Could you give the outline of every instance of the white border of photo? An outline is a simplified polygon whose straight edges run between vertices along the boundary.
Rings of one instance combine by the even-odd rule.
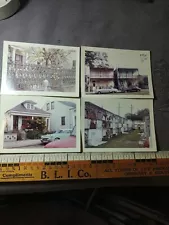
[[[3,153],[1,154],[25,153],[54,153],[58,152],[62,153],[77,152],[81,152],[81,146],[80,127],[80,99],[60,98],[53,97],[35,96],[17,96],[5,95],[1,95],[1,109],[0,116],[1,120],[0,135],[0,154]],[[4,148],[4,131],[6,122],[5,115],[6,110],[7,106],[6,102],[11,102],[15,100],[13,99],[18,99],[18,104],[23,103],[21,102],[28,99],[29,97],[31,100],[36,102],[36,99],[43,99],[53,101],[51,100],[56,101],[71,102],[76,104],[76,148],[42,148],[23,148],[25,147],[17,148]]]
[[[153,86],[152,81],[151,66],[150,51],[134,50],[117,49],[109,48],[91,47],[85,46],[81,46],[81,92],[83,97],[88,96],[99,98],[101,97],[99,96],[103,96],[106,98],[110,96],[110,94],[112,98],[154,98]],[[147,58],[147,74],[148,80],[149,94],[129,94],[125,93],[121,94],[120,93],[116,94],[117,93],[109,94],[95,94],[89,93],[87,94],[85,90],[85,51],[91,51],[109,53],[113,51],[115,55],[119,55],[118,59],[119,57],[120,59],[120,54],[126,53],[129,54],[127,58],[129,59],[131,57],[131,66],[132,64],[134,69],[136,67],[134,64],[135,59],[136,58],[130,56],[134,53],[135,54],[145,54]],[[118,65],[120,65],[120,63],[124,63],[119,60]]]
[[[40,44],[34,43],[16,42],[4,41],[3,47],[3,51],[2,70],[1,91],[1,94],[14,95],[20,95],[47,96],[69,97],[79,97],[79,83],[80,71],[79,67],[80,61],[80,48],[78,47],[64,46],[52,45]],[[15,45],[29,47],[41,47],[57,49],[70,50],[74,50],[76,53],[76,58],[73,60],[76,60],[76,71],[75,78],[76,76],[75,85],[75,91],[73,92],[69,92],[41,91],[37,91],[11,90],[10,89],[7,84],[7,72],[8,52],[8,46],[10,45]]]
[[[105,99],[105,97],[103,96],[98,100],[96,97],[92,98],[88,96],[89,97],[83,97],[81,100],[81,126],[82,138],[83,152],[155,152],[157,151],[156,140],[155,128],[154,121],[153,104],[153,100],[149,99],[119,99],[111,98],[111,96]],[[90,102],[91,101],[92,103],[92,99],[94,101],[99,101],[99,103],[103,101],[104,102],[109,101],[116,102],[120,101],[121,103],[124,101],[132,103],[132,101],[143,102],[148,101],[149,103],[150,121],[150,135],[151,135],[149,139],[150,147],[148,148],[106,148],[101,148],[93,147],[91,148],[85,147],[85,103],[86,101]]]

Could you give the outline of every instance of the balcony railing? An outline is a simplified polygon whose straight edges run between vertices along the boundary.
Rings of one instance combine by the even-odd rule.
[[[120,74],[118,75],[119,79],[124,78],[128,79],[129,78],[134,78],[136,77],[132,74]]]
[[[97,73],[95,73],[91,72],[90,74],[90,78],[112,78],[113,80],[114,74],[112,73],[103,73],[105,72],[101,73],[103,72]]]

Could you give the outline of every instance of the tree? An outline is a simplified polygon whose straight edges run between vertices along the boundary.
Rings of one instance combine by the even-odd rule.
[[[35,117],[34,119],[28,121],[29,125],[29,129],[37,130],[42,132],[46,127],[46,123],[44,118]]]
[[[86,51],[85,51],[85,64],[92,68],[94,67],[101,68],[108,68],[109,66],[108,61],[108,57],[107,53],[103,52]]]
[[[138,75],[137,78],[138,83],[138,87],[142,89],[144,86],[143,76],[142,75]]]
[[[51,65],[54,66],[58,66],[62,67],[64,62],[67,62],[68,56],[69,55],[73,52],[71,51],[66,51],[62,49],[48,48],[36,48],[32,47],[27,51],[28,55],[27,59],[28,59],[30,63],[34,63],[37,62],[39,64],[47,66]]]
[[[125,116],[125,118],[133,121],[140,120],[138,121],[143,121],[146,116],[149,116],[149,109],[146,108],[142,110],[138,110],[136,114],[127,113]]]
[[[142,89],[143,87],[144,89],[144,82],[142,81],[138,81],[138,87]]]
[[[93,67],[94,65],[93,66],[95,59],[96,61],[96,52],[92,51],[85,51],[85,64],[89,66],[89,67]]]
[[[144,85],[148,86],[148,77],[146,76],[145,75],[143,79]]]

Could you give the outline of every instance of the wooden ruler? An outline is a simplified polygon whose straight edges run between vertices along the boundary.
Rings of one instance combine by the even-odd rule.
[[[0,182],[8,182],[31,181],[39,181],[60,180],[83,179],[110,178],[139,177],[162,176],[169,176],[169,152],[160,152],[156,153],[81,153],[59,154],[34,154],[12,155],[0,155]]]

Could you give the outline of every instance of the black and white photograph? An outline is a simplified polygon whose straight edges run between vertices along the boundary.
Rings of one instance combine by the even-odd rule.
[[[83,146],[84,152],[142,152],[157,151],[156,144],[154,123],[153,108],[153,101],[149,99],[143,99],[145,100],[137,99],[118,99],[106,98],[106,100],[103,96],[99,98],[101,99],[88,97],[83,98],[82,103],[82,126]]]
[[[90,47],[81,47],[81,86],[83,96],[90,95],[96,95],[94,96],[102,95],[106,96],[111,95],[112,97],[133,98],[154,98],[153,92],[151,70],[150,52],[148,51],[125,50],[115,49],[100,48]]]
[[[1,122],[2,120],[1,127],[1,153],[19,153],[60,152],[80,152],[80,99],[59,98],[53,97],[31,96],[15,96],[5,95],[1,97]]]
[[[12,42],[4,41],[3,56],[2,80],[1,91],[2,94],[42,95],[47,96],[60,96],[79,97],[79,48],[77,47],[58,46],[37,44],[28,43]]]

